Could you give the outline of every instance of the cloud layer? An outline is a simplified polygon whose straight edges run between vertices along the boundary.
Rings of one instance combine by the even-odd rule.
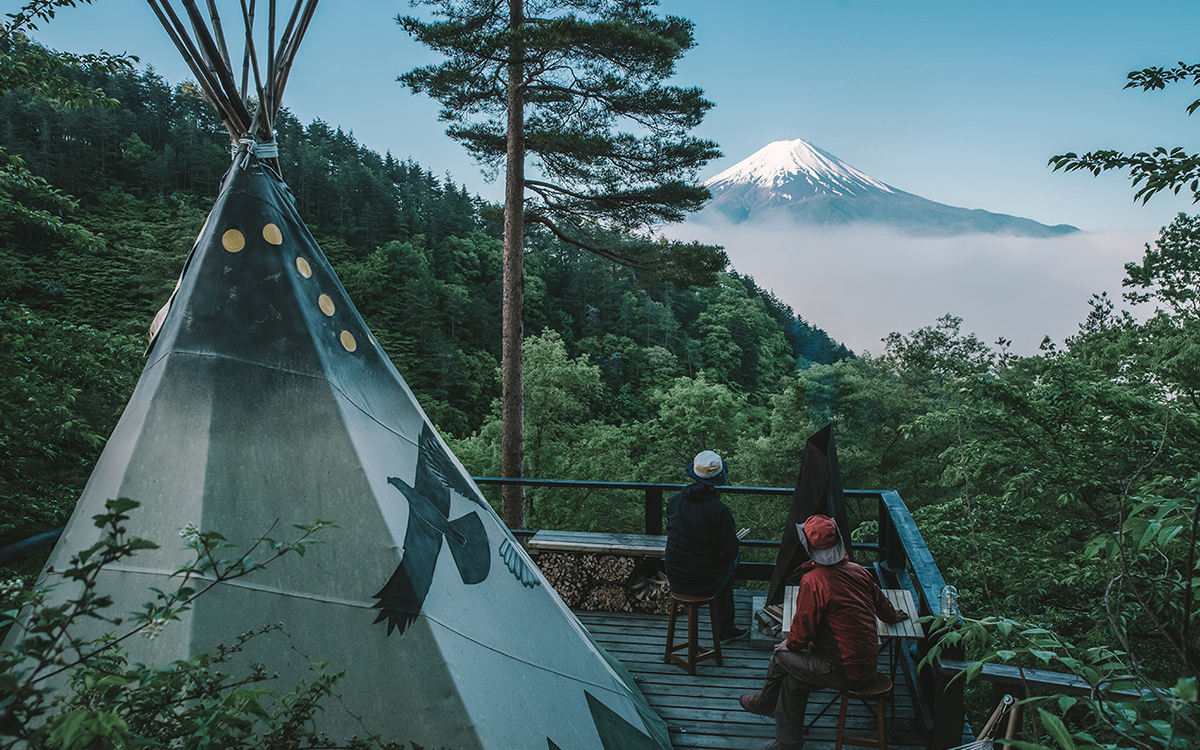
[[[894,331],[905,333],[930,325],[947,312],[963,319],[963,329],[991,344],[1001,337],[1012,341],[1011,351],[1022,355],[1034,354],[1045,335],[1057,342],[1075,333],[1088,313],[1091,294],[1106,291],[1119,302],[1125,262],[1141,260],[1145,243],[1154,241],[1157,232],[1132,231],[1082,232],[1059,238],[1039,239],[978,235],[943,238],[919,238],[900,235],[883,228],[812,227],[783,222],[758,226],[691,223],[673,228],[671,234],[679,238],[724,245],[736,271],[753,276],[760,287],[771,290],[801,316],[857,352],[881,353],[883,337]]]

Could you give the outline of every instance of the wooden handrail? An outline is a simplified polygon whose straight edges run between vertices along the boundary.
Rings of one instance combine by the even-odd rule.
[[[1154,691],[1116,686],[1137,683],[1137,678],[1129,676],[1107,680],[1094,687],[1084,679],[1074,674],[1022,667],[1008,664],[984,663],[980,668],[980,678],[1012,688],[1031,688],[1061,694],[1094,697],[1098,693],[1104,693],[1117,698],[1142,700],[1154,697]],[[941,658],[937,666],[938,671],[952,676],[967,670],[977,662],[968,660]]]
[[[843,490],[847,499],[868,500],[875,498],[880,504],[880,535],[878,544],[853,544],[853,550],[878,553],[883,556],[889,570],[903,573],[907,565],[911,565],[916,579],[916,594],[922,615],[935,614],[941,590],[945,584],[941,574],[903,501],[897,492],[890,490]],[[604,489],[641,491],[645,496],[645,534],[662,535],[662,493],[678,491],[687,485],[678,483],[664,483],[493,477],[476,476],[471,478],[479,485],[512,484],[531,487],[570,489]],[[794,488],[725,485],[720,488],[722,494],[772,496],[792,496]],[[780,541],[755,539],[742,541],[745,546],[764,547],[777,547]],[[898,580],[889,583],[899,584]]]

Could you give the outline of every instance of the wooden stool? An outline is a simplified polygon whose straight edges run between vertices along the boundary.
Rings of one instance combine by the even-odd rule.
[[[884,702],[892,688],[892,681],[888,676],[877,673],[872,681],[863,688],[843,692],[841,696],[841,704],[836,737],[835,750],[840,750],[844,744],[877,748],[883,750],[887,749]],[[848,704],[851,698],[860,699],[867,703],[874,700],[877,723],[877,738],[844,736]]]
[[[689,675],[694,675],[697,662],[714,657],[718,666],[722,666],[722,660],[719,627],[714,596],[698,596],[683,594],[671,591],[671,609],[665,653],[665,663],[674,663],[686,669]],[[714,648],[700,651],[698,627],[698,611],[703,604],[708,604]],[[680,604],[687,607],[688,636],[686,641],[675,644],[674,639],[677,613]],[[677,656],[674,652],[683,648],[687,648],[687,659]]]

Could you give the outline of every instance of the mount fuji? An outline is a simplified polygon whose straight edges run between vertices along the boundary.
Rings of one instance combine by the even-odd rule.
[[[773,142],[741,162],[704,182],[713,196],[700,217],[718,214],[736,224],[784,215],[809,225],[882,225],[916,236],[945,236],[976,233],[1029,237],[1053,237],[1080,231],[1075,227],[1063,224],[1050,226],[1025,218],[941,204],[898,189],[873,178],[810,143],[798,140]]]

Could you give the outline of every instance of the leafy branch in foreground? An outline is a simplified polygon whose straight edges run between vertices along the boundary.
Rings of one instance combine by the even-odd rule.
[[[100,620],[119,628],[123,619],[106,614],[113,599],[99,590],[98,576],[107,567],[159,545],[127,534],[128,513],[139,505],[126,497],[106,502],[106,512],[94,517],[96,527],[105,531],[101,540],[73,557],[66,571],[49,571],[63,582],[15,594],[16,607],[0,615],[0,627],[10,628],[10,650],[0,651],[0,747],[127,748],[214,746],[225,748],[337,748],[400,747],[373,736],[338,743],[318,732],[313,721],[343,673],[329,673],[319,664],[310,666],[313,676],[285,694],[262,685],[276,678],[263,664],[252,664],[244,676],[232,677],[214,669],[241,651],[249,640],[284,631],[282,625],[266,626],[239,636],[232,645],[219,645],[213,650],[159,669],[129,665],[120,644],[136,634],[152,639],[189,609],[194,601],[218,584],[242,578],[291,553],[302,555],[317,533],[334,525],[324,521],[294,526],[300,533],[288,542],[261,536],[241,555],[227,555],[232,546],[217,532],[200,530],[189,524],[179,533],[196,558],[173,573],[179,584],[171,592],[154,589],[155,597],[132,616],[133,626],[123,633],[92,640],[76,636],[72,627],[84,618]],[[52,596],[57,585],[73,592],[65,598]],[[7,595],[22,587],[18,581],[5,587]],[[64,695],[56,685],[65,681],[70,689]]]
[[[1136,187],[1135,200],[1141,200],[1143,204],[1156,194],[1168,189],[1177,194],[1185,187],[1192,192],[1194,202],[1200,202],[1200,154],[1190,154],[1180,147],[1169,149],[1158,147],[1151,152],[1140,152],[1129,155],[1113,150],[1098,150],[1080,156],[1073,152],[1054,156],[1048,161],[1055,171],[1062,170],[1067,172],[1084,170],[1098,176],[1103,171],[1129,168],[1132,184]],[[1126,88],[1140,88],[1145,91],[1164,89],[1167,84],[1191,78],[1193,85],[1200,85],[1200,65],[1191,65],[1180,62],[1172,68],[1153,67],[1129,73]],[[1189,116],[1200,106],[1200,98],[1186,107]]]
[[[1119,560],[1119,572],[1110,579],[1103,602],[1103,618],[1120,648],[1078,646],[1046,628],[1003,617],[966,620],[931,649],[924,663],[931,663],[946,648],[957,644],[984,654],[963,673],[968,681],[981,675],[985,663],[1007,663],[1023,669],[1042,669],[1073,674],[1086,688],[1085,696],[1057,695],[1027,697],[1022,703],[1037,707],[1045,743],[1051,739],[1063,750],[1083,748],[1163,750],[1193,748],[1200,742],[1200,694],[1191,627],[1197,618],[1195,588],[1199,573],[1196,554],[1197,524],[1200,519],[1200,484],[1195,484],[1183,498],[1131,498],[1131,506],[1119,533],[1098,535],[1085,553],[1100,567],[1106,558]],[[1155,634],[1179,659],[1174,682],[1153,679],[1144,665],[1147,630]],[[1012,740],[1011,744],[1025,750],[1038,750],[1051,745]],[[1130,635],[1142,631],[1138,643]]]
[[[1132,667],[1133,657],[1128,652],[1102,647],[1082,647],[1062,639],[1047,629],[1001,616],[976,620],[964,619],[927,654],[921,666],[934,662],[946,648],[957,644],[986,649],[989,653],[958,676],[970,681],[981,675],[985,663],[1000,663],[1017,667],[1023,680],[1034,680],[1035,675],[1026,671],[1036,669],[1070,673],[1079,678],[1082,695],[1057,694],[1029,695],[1020,704],[1036,708],[1041,730],[1025,734],[1039,737],[1038,741],[1008,740],[1004,743],[1025,750],[1049,750],[1056,746],[1064,750],[1115,750],[1132,747],[1149,750],[1194,748],[1200,734],[1196,676],[1180,676],[1172,687],[1150,683]],[[1026,684],[1026,694],[1034,690]]]

